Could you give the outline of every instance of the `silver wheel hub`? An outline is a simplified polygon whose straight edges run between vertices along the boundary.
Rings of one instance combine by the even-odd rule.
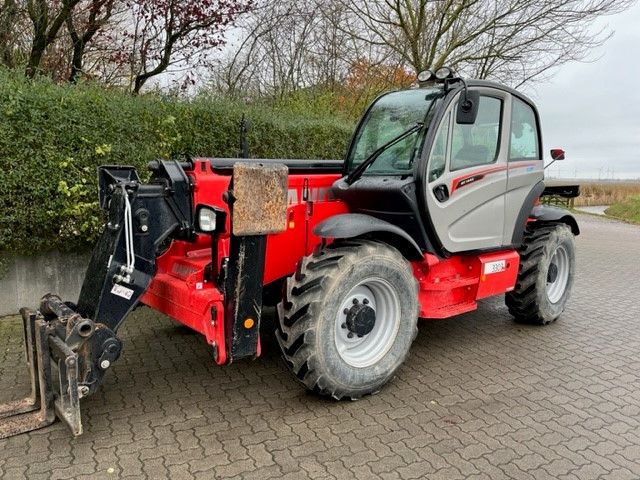
[[[369,278],[359,283],[350,290],[344,298],[336,315],[335,334],[335,344],[341,358],[350,365],[359,368],[371,366],[383,358],[393,345],[400,326],[400,303],[398,295],[387,280],[380,278]]]
[[[547,273],[546,293],[549,301],[553,304],[559,302],[565,293],[569,278],[570,266],[570,261],[568,252],[564,245],[559,245],[553,254]]]

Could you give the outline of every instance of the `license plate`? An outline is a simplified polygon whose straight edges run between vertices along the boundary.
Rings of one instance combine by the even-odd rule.
[[[484,273],[485,275],[503,272],[506,270],[506,260],[499,260],[497,261],[489,262],[484,265]]]

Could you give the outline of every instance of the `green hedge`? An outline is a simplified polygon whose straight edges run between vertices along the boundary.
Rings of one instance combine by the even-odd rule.
[[[67,251],[87,248],[94,243],[102,222],[97,206],[96,167],[103,164],[135,165],[142,173],[148,160],[171,157],[186,152],[194,156],[235,157],[238,151],[238,122],[244,112],[251,122],[249,140],[251,156],[266,158],[342,158],[354,124],[343,118],[296,115],[273,106],[247,105],[220,99],[199,98],[189,101],[152,95],[137,97],[91,85],[59,86],[45,79],[27,81],[19,74],[0,69],[0,252],[31,253],[48,249]]]

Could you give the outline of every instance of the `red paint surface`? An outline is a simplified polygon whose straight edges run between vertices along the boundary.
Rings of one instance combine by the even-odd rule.
[[[148,290],[141,299],[143,303],[171,317],[205,336],[209,344],[215,345],[218,353],[216,362],[223,365],[226,361],[226,351],[223,312],[223,295],[215,283],[205,281],[205,268],[211,261],[211,236],[199,235],[194,243],[177,240],[172,242],[170,247],[157,261],[157,271]],[[309,254],[321,241],[311,231],[321,221],[331,216],[349,211],[344,203],[328,199],[329,188],[339,178],[339,174],[290,174],[288,184],[290,201],[287,211],[287,229],[281,233],[268,236],[263,282],[267,284],[294,273],[298,261],[305,255]],[[194,170],[187,172],[194,184],[193,202],[194,206],[201,204],[218,207],[228,212],[228,207],[223,200],[223,194],[227,191],[231,176],[213,173],[208,160],[196,160]],[[223,258],[229,255],[229,214],[224,232],[218,236],[218,257],[213,264],[216,271]],[[315,201],[303,201],[304,190],[307,190],[307,196]]]
[[[199,235],[194,243],[176,240],[157,261],[157,272],[141,302],[164,313],[205,336],[208,343],[217,347],[217,364],[224,364],[227,360],[225,341],[224,298],[214,281],[205,281],[205,268],[211,261],[211,236]],[[442,260],[428,253],[421,261],[411,263],[419,285],[420,318],[445,318],[476,309],[476,299],[503,293],[513,288],[518,270],[518,255],[514,250],[482,255],[458,255]],[[289,206],[287,212],[287,228],[284,232],[268,236],[264,276],[264,285],[294,273],[298,260],[311,253],[321,240],[311,232],[319,222],[334,215],[349,212],[345,203],[327,198],[329,189],[339,174],[290,174],[289,179]],[[214,173],[207,160],[196,160],[194,171],[188,172],[194,183],[194,205],[203,204],[229,210],[222,198],[228,187],[231,176]],[[213,263],[215,280],[218,268],[223,258],[228,256],[229,242],[229,215],[224,232],[218,236],[218,257]],[[505,259],[508,266],[504,272],[482,275],[485,263]],[[303,200],[306,190],[309,200]]]

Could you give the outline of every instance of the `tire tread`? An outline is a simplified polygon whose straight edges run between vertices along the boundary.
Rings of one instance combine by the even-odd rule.
[[[356,399],[362,396],[346,392],[340,386],[336,385],[314,368],[315,357],[314,353],[315,333],[313,329],[313,323],[320,310],[325,288],[337,275],[341,269],[348,268],[364,255],[380,254],[392,256],[395,261],[407,264],[406,259],[394,248],[380,242],[364,239],[359,239],[332,243],[322,248],[317,248],[312,254],[301,261],[295,274],[286,281],[282,302],[278,305],[278,313],[279,321],[276,330],[276,337],[282,351],[283,358],[297,379],[304,384],[307,389],[324,396],[330,396],[338,400],[346,397]],[[412,336],[412,342],[417,334],[417,321]],[[362,394],[376,393],[373,391]]]
[[[545,325],[554,320],[546,320],[541,313],[536,286],[539,266],[546,253],[546,244],[554,231],[567,227],[561,224],[555,225],[545,225],[537,228],[529,229],[525,232],[523,244],[518,250],[520,257],[520,264],[515,289],[505,295],[505,302],[510,313],[518,323],[537,325]]]

